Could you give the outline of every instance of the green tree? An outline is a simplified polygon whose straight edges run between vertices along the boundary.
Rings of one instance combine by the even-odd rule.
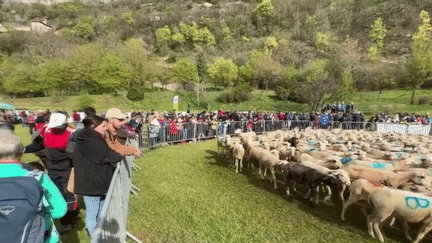
[[[144,46],[144,42],[138,38],[130,38],[120,47],[117,54],[121,57],[130,73],[132,78],[129,87],[136,85],[143,86],[144,84],[149,78],[151,71],[149,68],[149,61],[147,57],[147,52]]]
[[[156,41],[155,46],[158,51],[163,54],[167,53],[169,45],[171,44],[171,30],[167,25],[162,28],[157,29],[155,32]]]
[[[261,56],[257,58],[255,66],[255,70],[254,79],[257,84],[260,84],[268,91],[269,86],[274,87],[278,84],[277,83],[282,81],[281,74],[282,76],[283,69],[282,65],[278,62],[274,60],[273,60],[269,54],[262,54]]]
[[[197,62],[197,70],[199,79],[198,83],[197,94],[198,107],[200,104],[200,94],[199,96],[200,87],[201,83],[204,83],[208,76],[208,61],[204,51],[202,50],[200,50],[198,55]]]
[[[99,88],[102,92],[106,91],[111,92],[116,92],[116,94],[118,90],[123,90],[128,87],[128,83],[131,77],[131,75],[127,68],[122,59],[117,56],[113,54],[106,54],[101,61],[101,62],[97,69],[98,76],[97,83]]]
[[[371,83],[372,81],[371,87],[375,90],[379,91],[378,96],[378,102],[382,101],[381,100],[382,91],[386,89],[392,88],[394,84],[393,70],[391,66],[387,64],[374,62],[373,64],[372,62],[368,68],[369,70],[369,74],[371,77]]]
[[[81,18],[78,22],[73,28],[73,34],[77,37],[79,37],[85,39],[90,39],[94,33],[94,32],[91,21],[87,18]]]
[[[173,71],[174,73],[173,74],[175,81],[181,83],[185,89],[186,84],[192,83],[196,83],[198,80],[197,70],[195,65],[193,64],[191,60],[187,58],[183,58],[176,63]]]
[[[378,48],[382,48],[384,45],[384,39],[386,35],[387,30],[383,24],[382,19],[383,18],[379,17],[374,21],[374,24],[370,27],[372,28],[369,34],[369,38],[373,40]]]
[[[220,57],[209,67],[208,72],[209,77],[210,81],[216,84],[224,86],[226,88],[233,85],[236,80],[237,80],[238,74],[238,68],[236,64],[231,60]]]
[[[238,69],[239,81],[242,82],[247,82],[251,84],[255,81],[253,79],[256,70],[255,67],[257,59],[263,54],[259,51],[257,50],[253,50],[249,53],[249,57],[245,64],[244,64]]]
[[[275,12],[274,7],[270,0],[264,0],[258,5],[257,5],[253,11],[252,18],[253,16],[253,22],[258,29],[262,34],[266,34],[270,32],[272,27],[274,23],[275,16]]]
[[[130,25],[135,25],[135,21],[132,16],[132,13],[127,11],[125,12],[123,12],[122,17],[122,19],[128,23]]]
[[[62,91],[66,91],[69,95],[75,90],[77,86],[76,84],[76,80],[74,80],[71,66],[67,60],[61,59],[56,59],[46,62],[42,67],[41,74],[41,78],[42,82],[46,83],[51,89],[57,91],[57,95],[62,96]]]
[[[70,59],[71,68],[72,68],[73,77],[76,81],[78,91],[84,90],[89,92],[90,91],[94,91],[98,88],[97,79],[97,70],[98,66],[101,62],[104,56],[106,51],[104,47],[101,43],[92,43],[84,45],[78,47],[74,50]]]
[[[421,10],[420,15],[421,23],[416,32],[413,36],[412,47],[412,55],[405,65],[407,72],[407,79],[408,87],[412,90],[411,103],[414,105],[415,91],[420,88],[423,83],[431,78],[432,72],[432,57],[431,42],[429,33],[432,31],[430,15],[427,11]]]
[[[270,37],[267,38],[265,42],[265,51],[266,53],[271,55],[273,50],[277,48],[278,47],[278,43],[275,37],[270,36]]]
[[[47,95],[50,87],[44,82],[40,79],[40,69],[38,66],[34,66],[26,64],[18,64],[15,68],[13,73],[9,77],[3,84],[3,88],[4,88],[6,92],[13,96],[20,95],[26,95],[31,98],[35,93],[44,93]]]
[[[377,59],[380,55],[380,49],[382,49],[384,45],[384,39],[386,35],[387,30],[383,24],[382,21],[381,17],[379,17],[373,22],[375,23],[371,26],[371,30],[369,34],[369,38],[376,43],[368,49],[368,57],[372,60],[377,60]]]
[[[310,83],[311,85],[314,81],[319,80],[323,80],[328,79],[329,75],[328,71],[326,69],[327,61],[323,59],[315,59],[317,60],[312,60],[308,62],[305,68],[304,73],[306,78],[306,82]]]
[[[322,53],[326,52],[328,50],[329,44],[328,35],[325,33],[321,32],[317,32],[316,36],[316,40],[315,44],[318,51]]]

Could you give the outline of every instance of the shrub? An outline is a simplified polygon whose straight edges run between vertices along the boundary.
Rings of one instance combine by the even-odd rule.
[[[127,98],[130,100],[135,101],[140,101],[144,99],[144,94],[140,89],[133,87],[129,89],[127,94]]]
[[[218,98],[219,102],[224,103],[237,103],[248,100],[252,98],[252,89],[250,86],[244,85],[240,85],[240,86],[230,89],[221,94]]]
[[[418,104],[421,105],[428,105],[430,103],[431,99],[428,97],[422,97],[418,98]]]
[[[95,102],[93,98],[93,97],[89,96],[91,95],[85,94],[87,95],[83,95],[78,101],[77,108],[81,110],[82,110],[87,107],[94,107]]]

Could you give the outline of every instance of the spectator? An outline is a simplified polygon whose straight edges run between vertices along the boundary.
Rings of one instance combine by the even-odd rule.
[[[74,195],[66,190],[67,185],[72,167],[72,162],[65,152],[65,150],[68,140],[74,129],[66,124],[66,120],[67,118],[65,114],[59,113],[53,113],[50,117],[49,122],[45,129],[41,129],[39,136],[43,139],[43,143],[45,147],[46,163],[46,167],[48,171],[48,175],[58,188],[68,204],[68,211],[64,217],[60,221],[64,227],[63,232],[67,232],[71,230],[78,212],[77,209],[77,203]]]
[[[110,148],[103,137],[104,131],[104,118],[93,115],[89,115],[83,120],[84,128],[77,131],[71,139],[71,142],[76,142],[75,150],[69,155],[72,159],[75,172],[74,189],[75,193],[83,195],[84,201],[86,208],[86,229],[90,237],[93,237],[96,224],[98,218],[104,203],[115,168],[114,164],[120,162],[123,156]]]
[[[139,157],[141,156],[141,152],[139,149],[132,146],[127,146],[121,143],[118,136],[117,132],[126,122],[126,114],[122,113],[120,109],[116,108],[110,108],[106,113],[105,120],[102,126],[104,131],[102,133],[107,143],[110,148],[124,156],[133,155]]]
[[[36,116],[35,115],[33,112],[30,112],[27,116],[27,123],[29,127],[29,131],[30,135],[32,135],[35,127]]]
[[[19,162],[23,149],[18,137],[9,130],[0,130],[0,178],[3,178],[0,187],[6,190],[3,186],[8,185],[15,185],[21,196],[22,194],[27,195],[23,189],[39,189],[42,193],[37,197],[29,195],[28,201],[34,200],[37,202],[42,201],[42,210],[34,212],[30,215],[25,216],[21,215],[30,208],[23,207],[22,203],[17,208],[6,215],[1,215],[0,224],[0,238],[2,242],[18,242],[25,238],[25,242],[46,243],[55,243],[60,241],[60,237],[53,223],[53,219],[60,218],[66,213],[67,205],[59,190],[45,173],[41,172],[30,171],[32,168]],[[36,229],[38,221],[35,217],[43,217],[45,228],[39,238],[28,238],[36,235],[34,231],[30,234],[30,230]],[[14,194],[8,186],[8,194],[1,193],[0,197],[2,202],[6,202],[6,196],[10,197]],[[23,182],[23,177],[31,177],[37,180],[27,180],[25,184]],[[29,228],[27,224],[29,219],[34,223]],[[25,218],[27,222],[19,222],[20,218]],[[36,196],[38,191],[32,191]],[[9,201],[9,207],[13,201]]]

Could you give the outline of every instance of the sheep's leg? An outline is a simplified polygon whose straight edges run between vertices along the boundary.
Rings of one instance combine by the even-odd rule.
[[[403,224],[403,228],[405,236],[409,241],[412,241],[412,239],[409,234],[409,228],[408,223],[404,221]],[[393,217],[392,221],[394,219]]]
[[[366,210],[366,206],[364,205],[362,205],[361,208],[362,213],[367,217],[368,215]]]
[[[275,172],[273,168],[270,169],[271,174],[271,178],[273,178],[269,181],[273,180],[274,185],[274,189],[277,189],[277,183],[275,175]]]
[[[384,221],[390,216],[392,212],[377,212],[376,215],[375,219],[374,217],[373,227],[380,241],[380,242],[384,242],[384,238],[382,232],[382,226]]]
[[[375,208],[371,214],[367,216],[367,221],[368,233],[373,237],[371,238],[375,238],[375,237],[374,233],[373,228],[374,219],[376,212]]]
[[[239,161],[240,172],[242,172],[243,164],[243,159],[242,157]]]
[[[238,173],[239,169],[238,159],[236,157],[235,161],[236,173]]]
[[[331,189],[328,185],[324,185],[324,189],[327,189],[323,191],[327,191],[327,195],[324,197],[323,201],[326,202],[331,199],[332,193]]]
[[[264,178],[266,176],[267,168],[268,167],[264,167]]]
[[[413,242],[414,243],[418,243],[432,228],[432,218],[429,216],[424,222],[424,223],[420,229],[418,234],[416,238]]]
[[[312,193],[310,201],[313,201],[311,200],[315,199],[315,204],[318,205],[319,203],[319,186],[316,186],[316,187],[312,189],[312,192],[314,193]]]
[[[395,228],[394,225],[396,218],[394,217],[393,216],[389,224],[389,225],[391,228]]]
[[[345,215],[347,208],[353,204],[354,203],[358,201],[360,196],[356,194],[352,193],[351,193],[347,201],[347,202],[344,203],[343,206],[341,217],[342,220],[345,221]]]
[[[343,184],[341,189],[339,193],[340,198],[342,203],[343,206],[344,204],[344,200],[345,202],[344,197],[344,192],[347,186],[344,184]]]

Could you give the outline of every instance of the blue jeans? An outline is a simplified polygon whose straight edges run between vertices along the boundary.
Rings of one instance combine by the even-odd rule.
[[[102,200],[100,196],[83,196],[85,205],[86,207],[86,227],[88,230],[91,237],[93,237],[94,232],[99,215],[101,212],[105,199]]]

